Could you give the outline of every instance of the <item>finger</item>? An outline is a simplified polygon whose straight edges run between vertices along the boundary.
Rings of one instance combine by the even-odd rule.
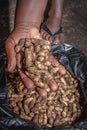
[[[47,94],[46,90],[43,89],[39,87],[36,87],[37,92],[38,92],[41,97],[46,97],[47,95]]]
[[[59,66],[60,63],[59,63],[53,55],[49,54],[48,55],[49,58],[48,58],[51,63],[54,67]]]
[[[42,37],[45,32],[42,28],[40,32],[41,34]]]
[[[59,68],[59,72],[61,75],[65,75],[66,74],[66,70],[64,66],[59,63],[58,61],[53,55],[49,54],[49,56],[48,54],[49,60],[54,67],[58,67]]]
[[[59,65],[59,71],[61,75],[65,75],[66,74],[66,70],[64,66],[63,65]]]
[[[48,33],[45,37],[45,39],[50,41],[51,39],[50,35]]]
[[[43,39],[46,39],[46,37],[48,33],[45,31],[44,30],[42,35]]]
[[[25,75],[19,68],[18,70],[19,74],[26,88],[27,87],[29,89],[33,89],[34,88],[34,84],[32,80]]]
[[[56,91],[58,88],[58,87],[54,79],[50,79],[48,83],[49,86],[52,91]]]
[[[14,51],[15,44],[13,40],[9,38],[9,40],[8,38],[5,44],[6,51],[8,60],[8,67],[7,68],[9,72],[11,72],[15,69],[16,65],[16,58],[15,49]]]
[[[53,37],[53,35],[50,35],[50,39],[53,44],[54,35]]]

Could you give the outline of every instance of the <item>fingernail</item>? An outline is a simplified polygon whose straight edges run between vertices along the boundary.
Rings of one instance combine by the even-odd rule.
[[[49,79],[49,84],[50,88],[52,91],[56,91],[58,88],[57,84],[56,84],[55,80],[51,79],[50,81]]]
[[[47,95],[47,94],[46,90],[43,89],[39,87],[36,88],[36,89],[40,95],[42,97],[46,97]]]
[[[61,75],[65,75],[66,73],[66,69],[61,65],[59,65],[59,71]]]

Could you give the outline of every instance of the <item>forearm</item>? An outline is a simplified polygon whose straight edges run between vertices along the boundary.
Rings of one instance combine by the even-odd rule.
[[[19,0],[18,3],[18,5],[16,17],[16,25],[21,24],[25,24],[27,25],[30,24],[28,25],[32,24],[36,24],[37,27],[39,27],[41,23],[45,9],[46,8],[47,0]]]

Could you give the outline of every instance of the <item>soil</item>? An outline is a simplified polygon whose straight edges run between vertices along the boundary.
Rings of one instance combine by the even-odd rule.
[[[74,46],[80,50],[87,56],[87,12],[86,14],[87,10],[87,0],[81,1],[83,0],[66,0],[65,2],[63,14],[62,25],[64,30],[63,31],[63,41],[66,43],[70,44]]]
[[[87,56],[87,13],[86,15],[87,9],[87,0],[65,0],[64,8],[63,12],[62,23],[63,31],[63,35],[62,42],[64,42],[70,44],[74,46],[80,50]],[[7,1],[5,0],[1,0],[0,3],[0,46],[1,48],[4,44],[5,39],[7,38],[10,33],[9,24],[9,14],[8,7],[9,5]]]

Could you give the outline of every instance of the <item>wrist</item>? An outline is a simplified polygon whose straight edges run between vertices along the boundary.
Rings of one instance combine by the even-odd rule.
[[[26,28],[34,27],[39,28],[40,27],[40,23],[38,22],[34,22],[30,21],[28,22],[24,22],[16,23],[15,27],[19,27]]]
[[[26,27],[25,24],[17,24],[14,29],[14,33],[20,37],[23,38],[41,38],[39,31],[39,28],[37,26],[33,25],[28,24],[30,25],[28,27],[26,23]]]
[[[39,28],[35,25],[29,25],[25,24],[27,25],[23,24],[17,24],[14,29],[15,31],[19,33],[20,32],[27,35],[33,33],[32,30],[37,30],[39,33]]]

